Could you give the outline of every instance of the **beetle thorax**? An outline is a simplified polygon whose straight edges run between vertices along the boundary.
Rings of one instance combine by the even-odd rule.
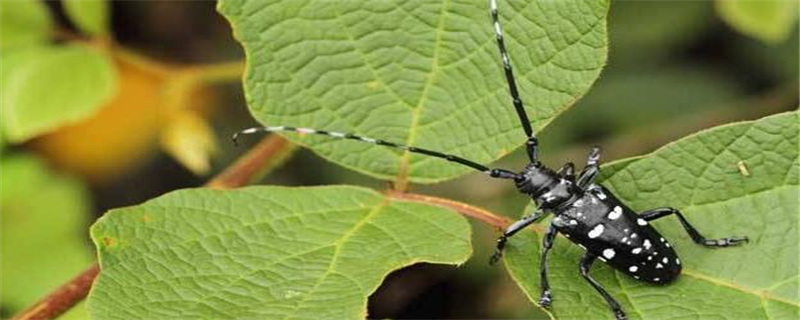
[[[559,207],[565,204],[579,195],[580,191],[575,187],[573,183],[564,179],[552,170],[544,166],[529,165],[521,174],[521,178],[516,181],[516,185],[519,191],[524,194],[529,195],[537,205],[538,207],[551,209]]]

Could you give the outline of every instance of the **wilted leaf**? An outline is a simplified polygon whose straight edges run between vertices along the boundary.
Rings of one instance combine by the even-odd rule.
[[[604,183],[633,208],[640,211],[657,207],[670,206],[678,208],[705,236],[712,238],[747,234],[751,242],[739,247],[710,249],[695,245],[674,217],[667,217],[652,223],[677,247],[685,272],[675,283],[665,286],[643,284],[600,263],[595,264],[592,273],[624,307],[632,319],[711,318],[740,319],[792,319],[798,316],[798,173],[798,113],[792,112],[761,119],[717,127],[677,141],[649,155],[616,162],[605,167],[606,179]],[[578,264],[583,250],[559,236],[550,260],[555,316],[559,319],[613,318],[604,301],[578,273]],[[539,294],[539,233],[524,232],[511,242],[506,261],[509,271],[525,293],[536,302]]]
[[[76,24],[82,31],[90,35],[101,36],[108,33],[109,23],[109,13],[108,2],[105,0],[67,0],[62,2],[64,6],[65,11],[70,18],[72,22]]]
[[[2,255],[0,262],[0,292],[4,311],[15,312],[39,299],[45,294],[69,279],[88,265],[90,261],[90,251],[85,242],[85,224],[89,209],[86,189],[80,182],[66,177],[54,175],[35,157],[18,155],[5,155],[0,162],[1,177],[0,182],[0,251]]]
[[[47,8],[42,1],[36,0],[6,0],[0,2],[0,49],[5,50],[33,45],[41,44],[47,41],[50,35],[52,24],[50,14]]]
[[[439,208],[387,199],[374,191],[351,187],[288,188],[283,187],[254,187],[227,191],[203,189],[177,191],[137,206],[108,212],[92,229],[92,236],[98,248],[102,271],[93,288],[89,300],[90,314],[96,319],[353,319],[366,317],[366,297],[374,291],[389,271],[418,262],[457,264],[464,262],[471,253],[469,226],[462,217]]]
[[[482,162],[492,162],[523,143],[524,135],[512,106],[504,78],[486,1],[227,1],[220,2],[219,9],[231,22],[235,34],[249,55],[245,85],[248,104],[254,116],[264,124],[314,127],[329,130],[351,132],[456,154]],[[606,60],[606,27],[607,1],[501,1],[500,8],[506,39],[522,93],[537,129],[541,129],[587,90],[597,77]],[[301,140],[323,157],[352,169],[383,179],[407,177],[414,182],[435,182],[466,173],[469,169],[433,159],[354,142],[332,142],[328,139],[311,137]]]
[[[21,142],[64,125],[78,121],[92,115],[105,102],[113,96],[116,88],[116,74],[109,58],[101,52],[79,45],[70,45],[60,47],[44,48],[32,50],[15,60],[15,64],[3,69],[6,74],[1,77],[0,89],[3,93],[0,114],[7,139],[13,142]]]
[[[742,33],[753,37],[767,43],[776,43],[785,40],[789,35],[791,31],[796,29],[796,23],[798,19],[798,0],[717,0],[716,5],[717,11],[721,18],[733,28]]]

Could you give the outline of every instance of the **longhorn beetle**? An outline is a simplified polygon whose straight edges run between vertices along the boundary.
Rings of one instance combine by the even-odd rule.
[[[515,222],[506,229],[497,241],[496,250],[490,260],[491,265],[499,261],[508,238],[529,225],[539,221],[552,212],[554,216],[543,238],[540,263],[541,289],[539,305],[549,308],[553,300],[548,280],[548,255],[552,247],[556,234],[560,233],[586,251],[579,265],[580,273],[603,298],[618,320],[627,318],[619,303],[590,275],[590,268],[597,258],[637,280],[662,285],[674,281],[681,271],[681,261],[669,242],[652,227],[648,222],[670,215],[675,215],[685,230],[696,244],[708,247],[726,247],[748,241],[747,237],[735,237],[716,239],[707,239],[698,232],[677,209],[666,207],[649,210],[638,214],[621,202],[606,188],[594,182],[599,170],[600,151],[596,146],[590,151],[586,165],[576,177],[573,163],[566,163],[558,171],[554,171],[542,164],[538,157],[538,141],[525,111],[517,87],[498,16],[496,0],[489,0],[491,20],[512,102],[527,138],[526,149],[530,163],[520,172],[488,167],[461,157],[434,151],[346,133],[285,126],[256,127],[243,130],[233,135],[234,143],[239,135],[260,132],[287,131],[347,139],[396,148],[449,161],[481,171],[494,178],[513,180],[519,192],[531,197],[537,206],[536,211]]]

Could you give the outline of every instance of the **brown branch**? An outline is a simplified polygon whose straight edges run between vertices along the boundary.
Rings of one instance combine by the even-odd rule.
[[[295,145],[279,135],[272,134],[262,140],[250,151],[237,160],[237,161],[205,184],[206,187],[222,189],[227,188],[233,188],[246,185],[255,177],[261,174],[269,167],[273,167],[283,161],[286,155],[290,152],[295,149]]]
[[[218,188],[234,188],[247,184],[253,176],[263,172],[265,167],[275,166],[274,161],[281,161],[286,150],[295,146],[278,135],[271,135],[265,138],[229,167],[206,183],[205,187]],[[87,296],[100,270],[98,263],[93,263],[89,268],[52,292],[38,302],[15,315],[12,319],[19,320],[38,320],[55,319],[73,307]]]
[[[86,297],[91,287],[93,282],[100,270],[99,265],[95,262],[92,266],[65,284],[58,288],[46,297],[27,309],[15,315],[13,319],[52,319],[57,317],[64,313]]]
[[[449,199],[425,195],[399,192],[391,190],[386,192],[387,197],[393,199],[413,202],[437,206],[447,209],[453,210],[463,215],[480,221],[499,229],[504,228],[511,223],[510,219],[499,216],[485,209],[477,207],[464,203]]]

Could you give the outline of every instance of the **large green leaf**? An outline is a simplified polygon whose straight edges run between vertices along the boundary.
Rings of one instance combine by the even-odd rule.
[[[490,21],[487,1],[256,1],[224,0],[218,8],[231,22],[235,35],[244,46],[248,59],[245,86],[247,101],[253,115],[263,124],[316,127],[322,129],[351,132],[456,154],[486,163],[496,160],[524,142],[524,134],[511,105]],[[606,60],[606,27],[607,1],[566,0],[562,1],[500,1],[500,12],[508,46],[524,99],[536,127],[540,129],[587,91],[598,75]],[[416,182],[435,182],[465,173],[471,169],[425,157],[405,154],[401,151],[354,142],[335,142],[319,137],[300,138],[291,136],[294,141],[302,141],[323,157],[352,169],[383,179],[406,178]]]
[[[7,66],[2,68],[3,73],[0,77],[0,89],[3,93],[1,98],[0,114],[3,124],[4,135],[10,142],[21,142],[36,136],[56,129],[64,125],[76,122],[92,115],[116,92],[116,73],[112,63],[107,55],[94,49],[79,45],[67,45],[56,47],[40,47],[3,53],[0,58]]]
[[[708,238],[747,234],[751,242],[739,247],[710,249],[695,245],[674,217],[667,217],[652,223],[676,246],[684,266],[684,273],[675,283],[665,286],[655,286],[641,283],[600,263],[595,264],[592,273],[624,307],[632,319],[672,319],[705,318],[740,319],[797,319],[799,310],[798,286],[798,177],[800,166],[798,159],[798,112],[790,112],[753,121],[721,126],[674,142],[651,154],[613,163],[605,167],[605,184],[633,208],[640,211],[656,207],[668,206],[677,207]],[[578,262],[584,251],[559,236],[550,260],[554,313],[558,319],[613,318],[604,301],[578,273]],[[540,227],[537,232],[523,232],[510,243],[506,263],[513,277],[529,297],[536,301],[539,294],[539,259]]]
[[[787,39],[793,30],[796,30],[796,24],[799,16],[798,9],[798,0],[760,0],[756,1],[746,0],[717,0],[716,5],[717,11],[721,18],[733,28],[742,33],[753,37],[767,43],[776,43]]]
[[[50,14],[43,1],[37,0],[6,0],[0,2],[0,49],[5,51],[10,49],[42,44],[48,41],[51,32],[52,24]]]
[[[462,217],[440,208],[391,200],[371,190],[340,186],[307,188],[259,187],[225,191],[205,189],[184,190],[171,193],[138,206],[108,212],[92,229],[92,236],[98,248],[102,271],[94,286],[89,299],[89,310],[94,319],[352,319],[365,317],[367,296],[377,288],[386,274],[395,269],[418,262],[462,264],[471,253],[469,224]]]
[[[0,262],[0,286],[1,304],[4,311],[13,313],[32,303],[85,268],[91,261],[90,250],[86,242],[86,220],[90,210],[87,189],[79,181],[66,177],[55,175],[51,172],[35,157],[17,154],[9,156],[5,155],[0,161],[0,171],[2,175],[0,182],[0,251],[2,255]]]

